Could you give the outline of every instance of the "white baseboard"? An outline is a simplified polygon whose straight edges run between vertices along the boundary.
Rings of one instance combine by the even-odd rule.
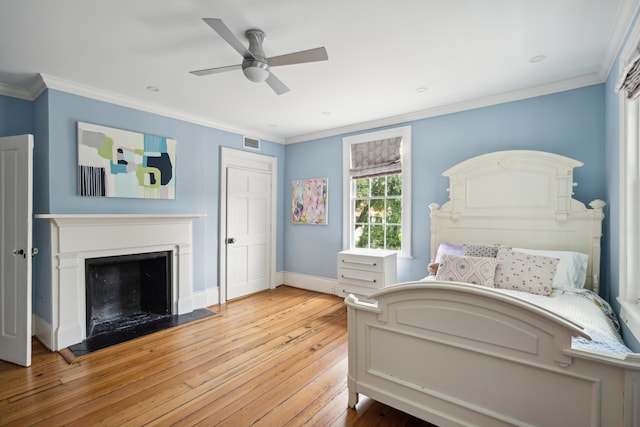
[[[280,272],[276,272],[273,277],[272,284],[272,289],[280,285],[285,283],[284,281],[284,277],[285,273],[281,271]]]
[[[214,305],[219,304],[220,300],[219,298],[220,294],[218,286],[202,291],[194,291],[192,294],[193,309],[205,308]]]
[[[341,296],[338,292],[338,282],[335,280],[324,278],[289,272],[283,272],[282,282],[280,283],[287,285],[308,290],[330,294]]]
[[[38,315],[34,313],[32,315],[32,335],[36,336],[38,340],[50,350],[54,349],[53,339],[53,335],[52,326]]]

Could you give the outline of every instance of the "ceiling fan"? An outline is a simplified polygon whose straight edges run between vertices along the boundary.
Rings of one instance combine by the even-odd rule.
[[[197,76],[201,76],[241,69],[246,77],[253,82],[265,82],[279,95],[291,90],[270,71],[271,67],[328,60],[326,49],[322,47],[267,58],[262,48],[262,43],[265,37],[264,31],[257,29],[249,29],[244,33],[249,41],[248,50],[243,44],[220,19],[204,18],[203,20],[244,58],[241,64],[191,71],[190,73]]]

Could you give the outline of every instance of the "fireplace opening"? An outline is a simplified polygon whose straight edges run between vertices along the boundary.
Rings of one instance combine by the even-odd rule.
[[[86,283],[86,338],[113,333],[169,317],[171,317],[171,277],[171,251],[85,259]]]

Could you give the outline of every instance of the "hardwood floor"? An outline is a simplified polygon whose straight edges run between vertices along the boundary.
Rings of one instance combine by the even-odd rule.
[[[284,286],[211,308],[217,315],[140,338],[86,355],[69,364],[57,353],[51,352],[34,339],[32,367],[24,368],[0,361],[0,426],[44,425],[49,426],[127,425],[278,426],[430,426],[425,422],[362,396],[356,410],[348,409],[346,383],[347,353],[346,309],[341,298]]]

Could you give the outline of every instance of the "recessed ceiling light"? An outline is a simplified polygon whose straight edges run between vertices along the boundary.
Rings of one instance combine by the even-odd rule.
[[[159,88],[155,86],[150,85],[146,87],[147,90],[153,92],[159,92]]]
[[[546,59],[546,55],[538,55],[530,58],[529,62],[534,63],[540,62]]]
[[[421,93],[424,92],[428,91],[428,88],[423,86],[422,87],[418,87],[416,90],[416,91]]]
[[[331,114],[331,112],[327,111],[325,111],[321,113],[322,115],[326,116],[330,116]]]

